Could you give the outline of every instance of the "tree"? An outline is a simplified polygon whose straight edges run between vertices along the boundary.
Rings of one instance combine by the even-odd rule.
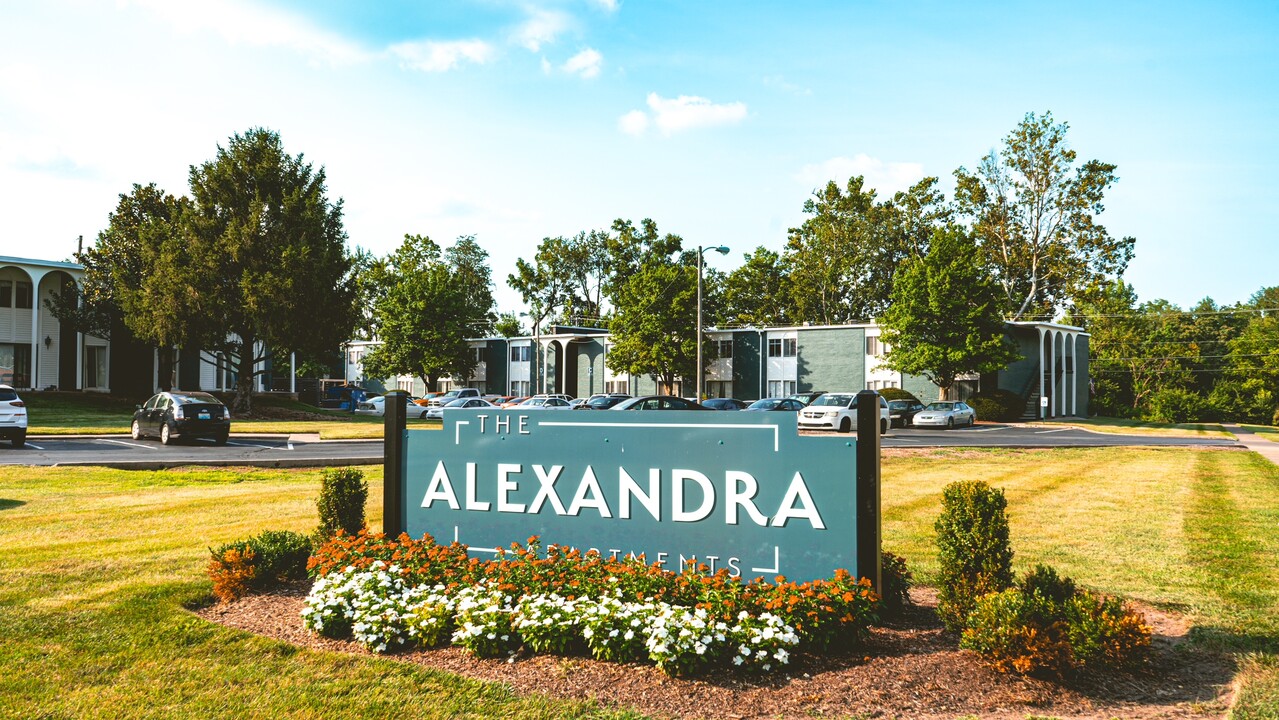
[[[365,356],[364,365],[367,374],[378,377],[412,375],[421,378],[428,389],[434,389],[437,379],[444,376],[469,377],[475,369],[476,360],[467,339],[486,334],[493,324],[491,285],[486,254],[470,237],[463,237],[451,252],[444,251],[427,236],[406,235],[403,243],[395,252],[378,262],[370,273],[382,289],[373,306],[373,330],[379,344]]]
[[[654,222],[645,218],[638,231],[629,221],[617,220],[613,226],[617,234],[609,238],[610,257],[614,259],[613,273],[607,285],[614,312],[610,325],[613,343],[606,359],[609,368],[617,372],[652,376],[669,387],[678,378],[695,378],[696,354],[696,251],[682,251],[682,238],[673,234],[660,235]],[[714,317],[714,307],[708,309],[704,301],[704,317]]]
[[[507,312],[500,315],[496,321],[494,329],[496,334],[506,338],[523,336],[527,334],[519,318],[515,313]]]
[[[959,214],[968,218],[985,257],[993,269],[1013,319],[1028,317],[1050,317],[1067,302],[1088,288],[1100,286],[1123,273],[1133,254],[1134,238],[1114,239],[1095,219],[1103,210],[1104,193],[1116,180],[1115,165],[1092,160],[1075,169],[1076,153],[1066,145],[1067,123],[1054,124],[1051,112],[1038,116],[1030,112],[1005,140],[1002,153],[990,152],[972,173],[962,167],[956,170],[956,204]]]
[[[1244,308],[1255,311],[1237,336],[1229,341],[1229,365],[1220,386],[1214,389],[1214,399],[1229,419],[1271,425],[1279,415],[1279,310],[1279,287],[1268,287],[1256,292]]]
[[[869,321],[881,314],[887,307],[896,271],[904,260],[925,254],[933,229],[948,221],[951,214],[933,176],[922,180],[907,191],[896,193],[892,199],[877,203],[875,190],[865,187],[863,176],[850,178],[843,192],[833,181],[805,202],[804,211],[812,216],[799,227],[790,230],[784,263],[790,272],[791,299],[796,321],[826,324]]]
[[[219,147],[215,159],[190,168],[191,209],[180,214],[179,233],[164,244],[142,287],[148,302],[129,311],[126,320],[134,334],[160,344],[220,351],[234,359],[238,379],[233,407],[244,412],[250,409],[253,377],[265,371],[256,365],[267,357],[295,353],[304,360],[326,356],[350,338],[358,320],[357,295],[353,258],[346,250],[341,201],[330,203],[326,197],[324,168],[316,170],[300,156],[285,155],[278,133],[257,128],[231,138],[226,148]]]
[[[961,228],[951,226],[934,231],[927,256],[907,260],[898,272],[889,307],[882,317],[883,339],[889,346],[883,364],[898,371],[925,376],[940,388],[944,397],[959,375],[967,373],[987,373],[1000,369],[1019,357],[1004,333],[1004,324],[1000,314],[1001,296],[998,285],[980,259],[980,252],[970,235]]]
[[[746,253],[744,263],[727,275],[723,283],[723,302],[716,324],[734,326],[771,326],[791,324],[790,295],[791,291],[786,261],[782,256],[761,246],[751,253]]]

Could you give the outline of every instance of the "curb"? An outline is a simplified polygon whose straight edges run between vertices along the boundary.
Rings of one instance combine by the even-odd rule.
[[[340,467],[362,465],[380,465],[384,460],[381,456],[368,458],[290,458],[271,460],[219,460],[176,462],[148,461],[79,461],[59,463],[45,467],[101,467],[125,470],[162,470],[188,466],[209,467],[249,467],[274,469],[320,467]]]

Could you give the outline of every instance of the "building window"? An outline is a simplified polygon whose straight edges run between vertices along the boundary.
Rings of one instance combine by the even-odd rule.
[[[106,347],[100,346],[85,346],[84,350],[85,354],[84,369],[85,376],[84,381],[84,388],[107,388],[107,370],[106,366],[107,356]]]
[[[729,398],[733,397],[733,383],[730,381],[707,381],[705,384],[705,391],[708,398]]]
[[[795,357],[797,354],[797,338],[770,338],[768,341],[768,357]]]
[[[510,386],[510,392],[512,396],[518,397],[527,396],[529,393],[530,381],[511,381]]]
[[[896,388],[900,386],[896,380],[889,380],[887,381],[870,381],[866,384],[867,389],[876,391],[889,388]]]
[[[12,307],[12,295],[13,285],[12,281],[6,280],[0,280],[0,307]]]
[[[530,356],[530,346],[512,346],[511,349],[510,358],[512,362],[529,362]]]
[[[21,309],[31,309],[33,305],[32,284],[25,282],[17,282],[15,286],[15,307]]]
[[[0,344],[0,384],[6,384],[16,388],[27,388],[32,387],[31,372],[31,346],[27,344]]]
[[[482,364],[486,362],[487,358],[487,347],[474,347],[475,361],[478,364]]]
[[[797,392],[796,387],[796,381],[776,380],[771,380],[767,382],[768,397],[785,397]]]
[[[614,380],[605,382],[605,392],[610,393],[629,394],[629,380]]]
[[[713,340],[710,344],[710,359],[731,359],[733,355],[733,340]]]
[[[884,350],[883,345],[878,336],[869,336],[865,338],[866,350],[866,355],[874,357],[879,357],[883,356]]]

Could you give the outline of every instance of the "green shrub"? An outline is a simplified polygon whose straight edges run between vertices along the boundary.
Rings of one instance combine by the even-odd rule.
[[[884,551],[881,558],[882,590],[881,595],[883,614],[888,617],[900,616],[910,603],[909,591],[913,583],[913,577],[903,557]]]
[[[1271,419],[1270,424],[1273,426],[1279,427],[1279,407],[1277,407]]]
[[[889,401],[900,400],[906,400],[914,402],[920,402],[918,398],[911,393],[900,388],[890,388],[881,389],[877,391],[884,399]]]
[[[1009,530],[1004,493],[980,481],[960,481],[947,485],[943,492],[943,509],[935,524],[940,566],[938,612],[944,625],[953,632],[961,631],[978,598],[989,593],[1002,591],[1012,585],[1013,577],[1011,566],[1013,553],[1009,543]]]
[[[1044,673],[1059,674],[1070,666],[1071,656],[1066,625],[1060,618],[1060,610],[1040,594],[1026,592],[1019,588],[1010,588],[1000,592],[991,593],[979,599],[968,619],[968,626],[963,632],[960,644],[962,648],[973,650],[999,671],[1026,674]]]
[[[323,542],[340,530],[347,535],[357,535],[365,526],[365,509],[368,493],[368,486],[362,470],[355,468],[325,468],[322,473],[322,483],[320,495],[317,501],[320,523],[316,531],[317,541]]]
[[[1143,616],[1127,607],[1119,598],[1103,597],[1083,590],[1070,599],[1064,610],[1074,665],[1082,668],[1131,666],[1144,659],[1151,642],[1151,628],[1147,625]]]
[[[210,549],[211,557],[207,571],[214,584],[214,594],[226,603],[255,591],[267,590],[285,581],[306,579],[312,543],[306,536],[290,531],[265,531],[246,540],[226,544],[216,549]]]
[[[1060,674],[1087,668],[1126,667],[1144,658],[1150,643],[1150,630],[1141,615],[1127,608],[1120,599],[1104,597],[1076,587],[1071,579],[1059,577],[1051,567],[1038,566],[1015,588],[981,597],[970,615],[961,639],[961,647],[975,651],[999,671],[1026,674]]]
[[[1025,410],[1026,402],[1022,397],[1010,391],[1002,389],[979,392],[968,399],[967,403],[976,410],[978,419],[999,422],[1011,422],[1020,419]]]
[[[1199,421],[1212,421],[1212,409],[1208,401],[1196,393],[1178,388],[1166,388],[1153,392],[1146,402],[1146,418],[1152,421],[1168,423],[1183,423]]]

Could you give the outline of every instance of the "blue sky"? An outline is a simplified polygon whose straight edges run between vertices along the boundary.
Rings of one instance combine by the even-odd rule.
[[[1163,298],[1187,307],[1205,296],[1230,304],[1279,281],[1279,138],[1279,3],[644,2],[629,0],[426,2],[81,0],[0,1],[5,41],[0,44],[0,254],[64,259],[101,230],[120,193],[147,181],[183,195],[189,166],[210,159],[229,136],[260,125],[280,132],[287,149],[327,168],[330,198],[343,198],[349,242],[384,255],[407,233],[426,234],[446,245],[469,233],[491,254],[500,309],[522,310],[504,281],[518,257],[531,257],[541,238],[606,227],[616,218],[650,218],[691,245],[729,245],[733,254],[707,260],[726,272],[758,245],[780,250],[815,187],[862,173],[884,196],[934,174],[950,197],[955,167],[973,167],[1030,111],[1052,111],[1081,157],[1119,165],[1101,220],[1113,234],[1136,236],[1136,257],[1126,276],[1143,300]]]

